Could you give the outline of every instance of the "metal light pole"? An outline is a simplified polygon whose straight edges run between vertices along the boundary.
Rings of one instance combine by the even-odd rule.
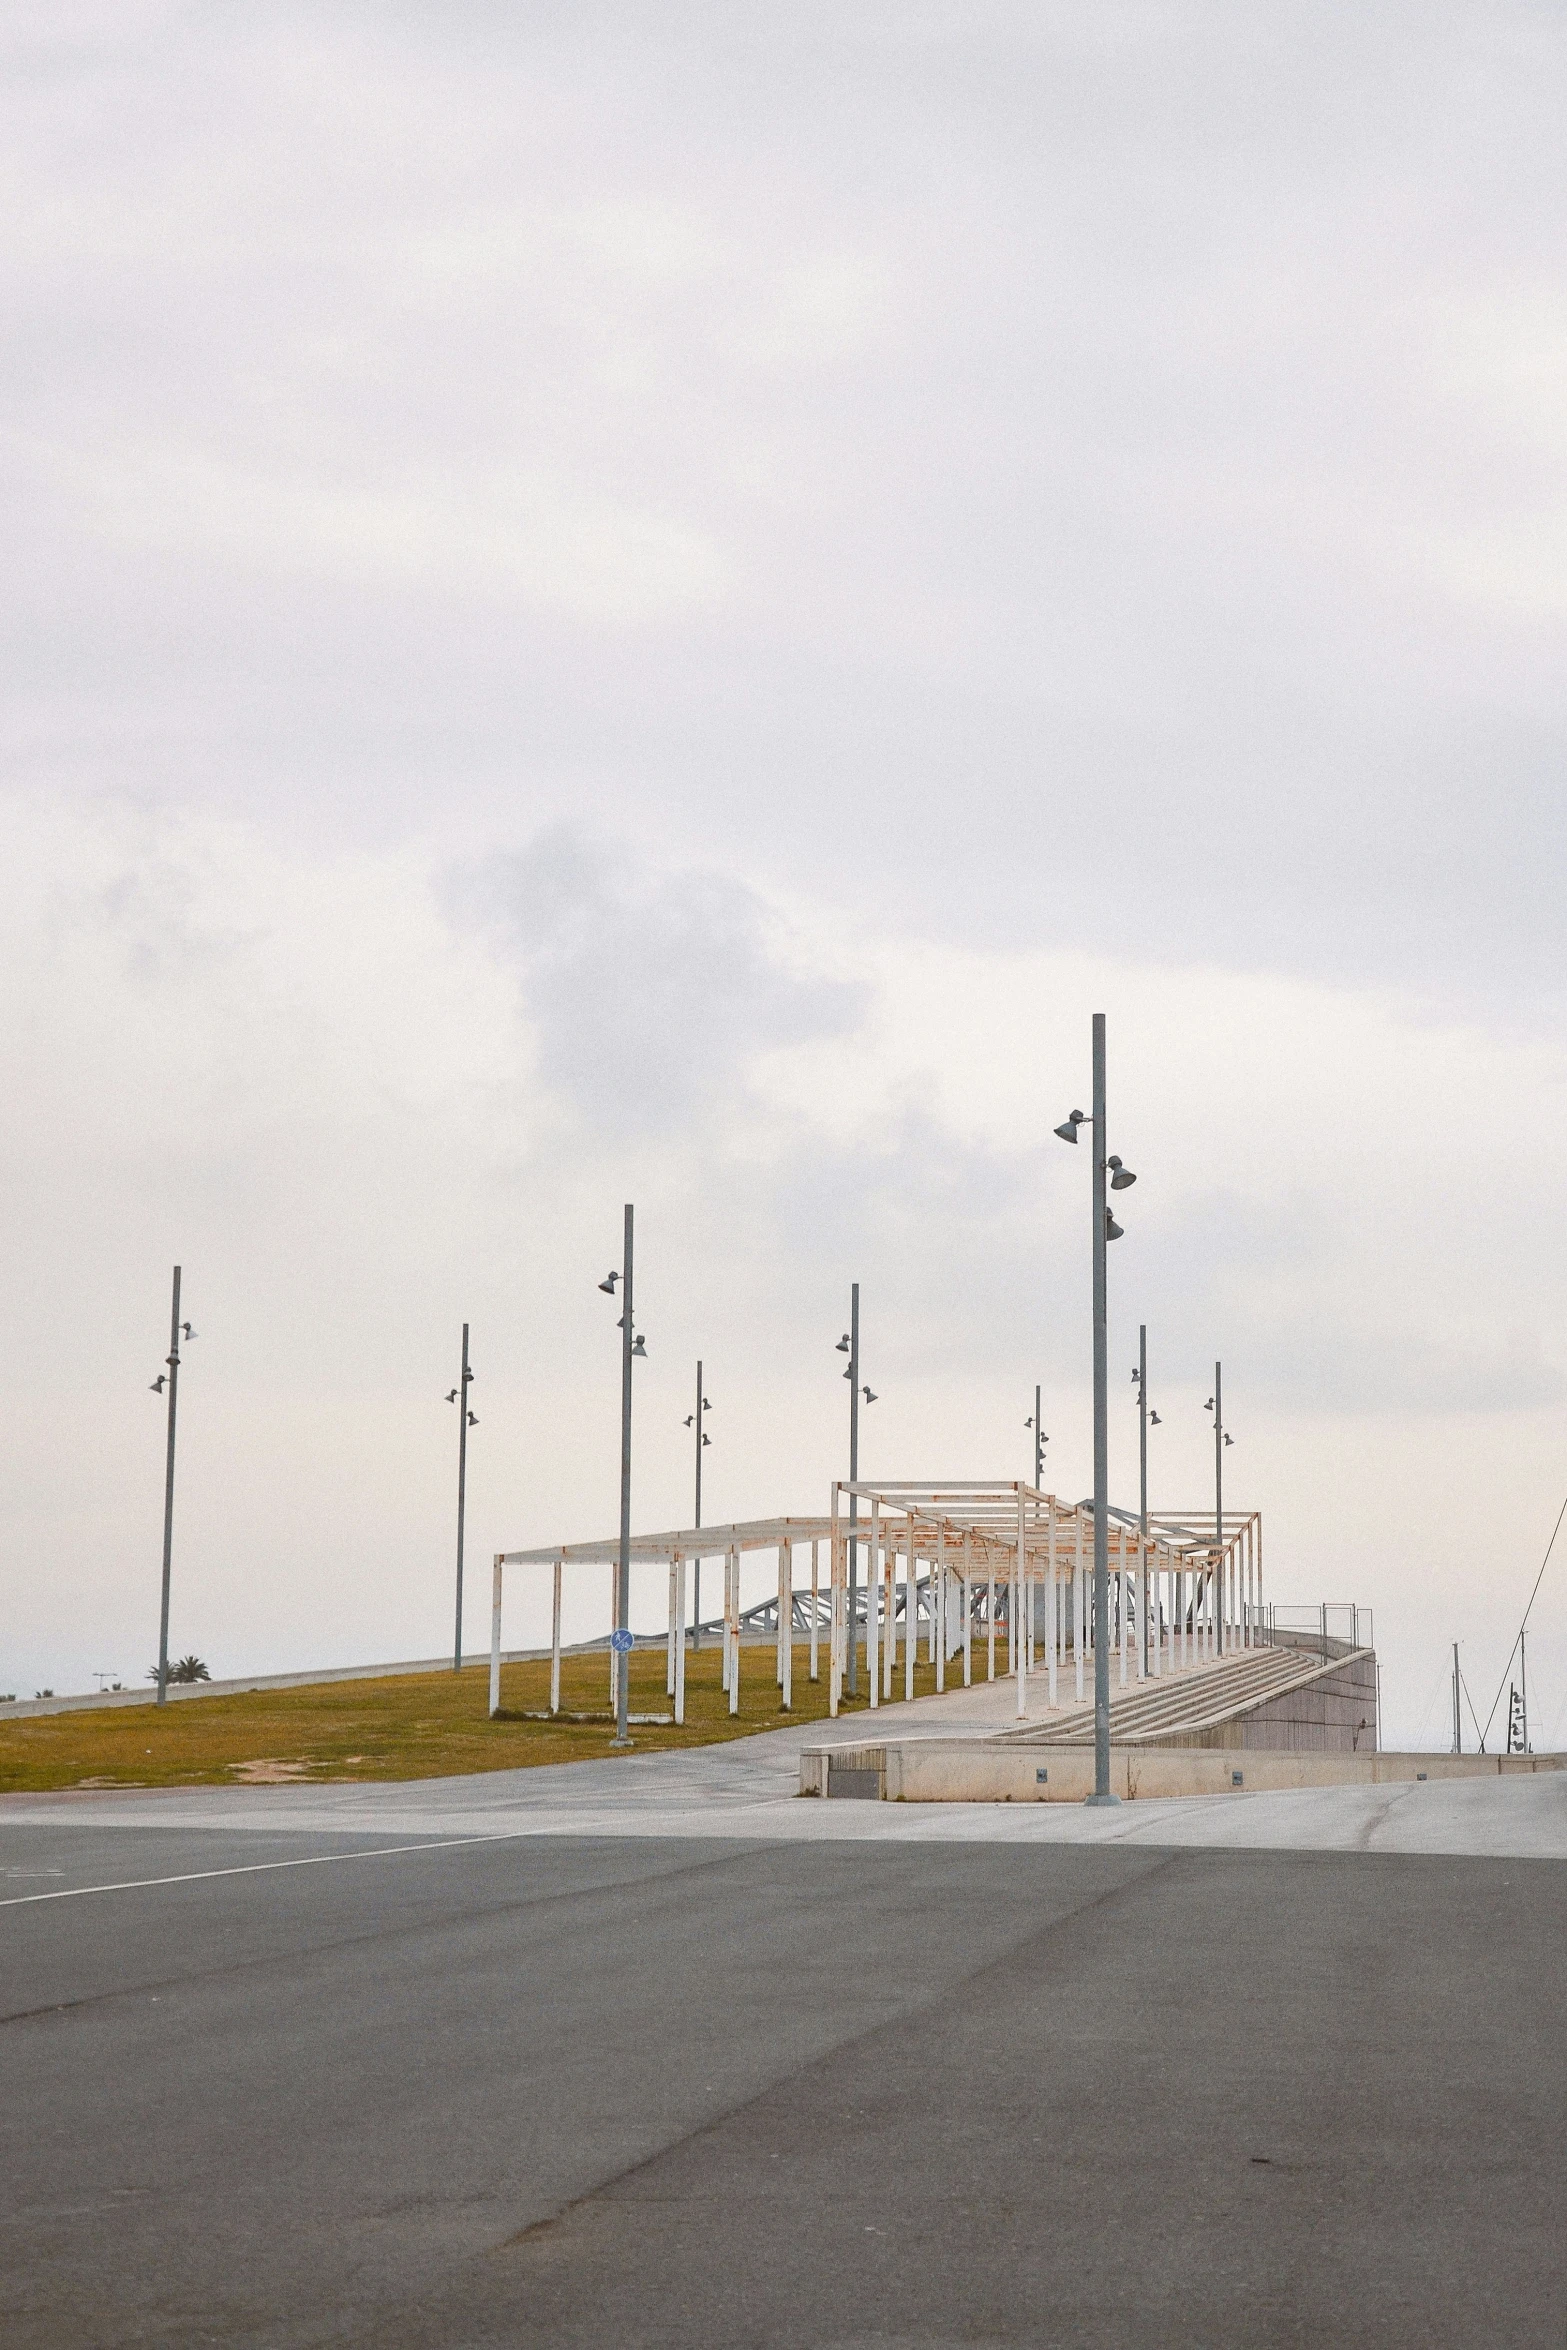
[[[1453,1753],[1458,1754],[1462,1752],[1461,1737],[1459,1646],[1455,1640],[1453,1644],[1453,1683],[1452,1687],[1453,1703]]]
[[[1148,1418],[1146,1368],[1146,1325],[1139,1325],[1139,1361],[1138,1362],[1140,1501],[1139,1514],[1140,1546],[1139,1604],[1141,1624],[1142,1666],[1145,1677],[1150,1670],[1148,1536],[1148,1491],[1147,1458]]]
[[[166,1704],[171,1577],[172,1531],[175,1484],[176,1433],[180,1324],[181,1267],[173,1267],[170,1350],[167,1359],[167,1447],[157,1699],[159,1706]]]
[[[634,1208],[628,1203],[624,1210],[622,1289],[622,1412],[619,1554],[616,1593],[616,1630],[623,1634],[629,1631],[633,1348],[633,1260]],[[628,1746],[629,1652],[623,1644],[619,1648],[616,1676],[616,1746]]]
[[[1093,1636],[1095,1660],[1095,1792],[1087,1801],[1098,1806],[1118,1802],[1110,1787],[1110,1744],[1108,1543],[1107,1244],[1122,1235],[1109,1210],[1106,1189],[1123,1190],[1136,1180],[1134,1174],[1106,1150],[1106,1066],[1105,1015],[1092,1015],[1092,1269],[1094,1452]],[[1075,1109],[1055,1132],[1063,1140],[1076,1144],[1084,1113]]]
[[[859,1285],[856,1281],[851,1288],[850,1358],[847,1373],[851,1386],[849,1458],[849,1475],[852,1488],[858,1481],[859,1416],[860,1389],[859,1384]],[[858,1495],[851,1489],[849,1505],[849,1691],[852,1696],[858,1692],[858,1641],[857,1618],[858,1570],[856,1527],[858,1515]]]
[[[695,1469],[694,1526],[700,1530],[702,1520],[702,1449],[708,1441],[703,1428],[703,1414],[710,1407],[704,1395],[703,1364],[699,1359],[696,1368],[696,1397],[694,1414],[687,1424],[694,1428]],[[692,1645],[694,1650],[699,1650],[701,1626],[700,1591],[701,1560],[699,1554],[693,1562],[694,1582]]]
[[[1036,1384],[1033,1419],[1025,1424],[1032,1427],[1034,1435],[1034,1490],[1042,1491],[1043,1453],[1046,1440],[1042,1427],[1041,1388]]]
[[[1106,1058],[1104,1014],[1095,1014],[1092,1021],[1093,1231],[1094,1544],[1093,1589],[1095,1664],[1095,1791],[1091,1802],[1104,1806],[1116,1801],[1110,1787],[1110,1721],[1108,1557],[1107,1232],[1109,1213],[1106,1192]]]
[[[459,1440],[454,1657],[454,1672],[460,1672],[462,1663],[463,1601],[467,1432],[469,1426],[478,1424],[469,1411],[468,1391],[474,1375],[469,1360],[469,1324],[462,1325],[461,1370],[460,1385],[447,1399],[459,1403]]]
[[[1227,1441],[1222,1422],[1222,1366],[1216,1361],[1213,1398],[1215,1451],[1215,1500],[1216,1552],[1213,1573],[1214,1647],[1216,1656],[1224,1653],[1223,1597],[1222,1593],[1223,1511],[1222,1454]]]

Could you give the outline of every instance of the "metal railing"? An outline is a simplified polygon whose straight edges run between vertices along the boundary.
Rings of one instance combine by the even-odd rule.
[[[1374,1648],[1374,1611],[1349,1601],[1292,1604],[1267,1604],[1262,1611],[1257,1635],[1264,1644],[1298,1647],[1318,1647],[1325,1658],[1363,1648]]]

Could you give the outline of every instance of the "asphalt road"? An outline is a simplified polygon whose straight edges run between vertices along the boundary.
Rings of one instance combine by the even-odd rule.
[[[462,2346],[994,2350],[996,2345],[1283,2346],[1567,2345],[1567,1864],[1549,1860],[1071,1845],[525,1837],[381,1851],[388,1837],[72,1824],[0,1827],[1,2339],[16,2350],[131,2344]],[[75,1899],[24,1896],[175,1876]]]

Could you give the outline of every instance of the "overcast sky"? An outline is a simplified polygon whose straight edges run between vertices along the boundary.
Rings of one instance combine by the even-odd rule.
[[[1110,1015],[1112,1142],[1140,1174],[1112,1259],[1115,1489],[1136,1503],[1129,1365],[1148,1322],[1158,1506],[1205,1500],[1212,1361],[1225,1360],[1231,1498],[1263,1509],[1274,1597],[1374,1604],[1390,1737],[1441,1742],[1446,1644],[1459,1637],[1483,1716],[1567,1484],[1562,1211],[1567,513],[1566,21],[1557,7],[948,4],[245,6],[17,0],[0,23],[4,1021],[4,1689],[138,1678],[156,1650],[168,1271],[178,1258],[199,1336],[184,1380],[173,1638],[223,1673],[437,1652],[449,1634],[458,1332],[474,1325],[471,1555],[612,1530],[618,1466],[615,1312],[595,1288],[639,1206],[638,1522],[686,1522],[694,1359],[709,1365],[708,1516],[820,1510],[844,1453],[837,1335],[863,1282],[871,1474],[1023,1474],[1034,1381],[1046,1385],[1050,1484],[1074,1496],[1090,1483],[1086,1169],[1049,1132],[1087,1094],[1089,1013]],[[1567,1736],[1567,1554],[1543,1585],[1530,1671],[1536,1744]]]

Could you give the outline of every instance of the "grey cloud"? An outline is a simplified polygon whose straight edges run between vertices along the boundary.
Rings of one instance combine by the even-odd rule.
[[[672,1132],[700,1120],[703,1133],[722,1130],[723,1110],[743,1103],[749,1067],[759,1054],[845,1029],[865,1001],[862,988],[792,969],[778,951],[764,903],[744,883],[708,870],[657,874],[582,832],[556,827],[521,854],[496,857],[466,879],[463,893],[490,910],[498,934],[523,968],[526,1005],[537,1036],[540,1073],[593,1128],[626,1134]]]
[[[573,10],[32,11],[14,38],[7,146],[27,180],[0,262],[11,328],[0,383],[14,555],[0,599],[13,771],[58,791],[101,783],[240,802],[308,833],[421,834],[436,791],[482,836],[516,842],[516,795],[668,857],[830,895],[884,927],[936,876],[953,935],[1092,939],[1107,871],[1146,948],[1253,968],[1389,973],[1450,995],[1558,1001],[1567,917],[1554,884],[1567,714],[1558,649],[1567,484],[1558,384],[1564,154],[1554,118],[1567,26],[1539,8],[1112,6],[1093,12],[1017,5],[644,10],[592,0]]]

